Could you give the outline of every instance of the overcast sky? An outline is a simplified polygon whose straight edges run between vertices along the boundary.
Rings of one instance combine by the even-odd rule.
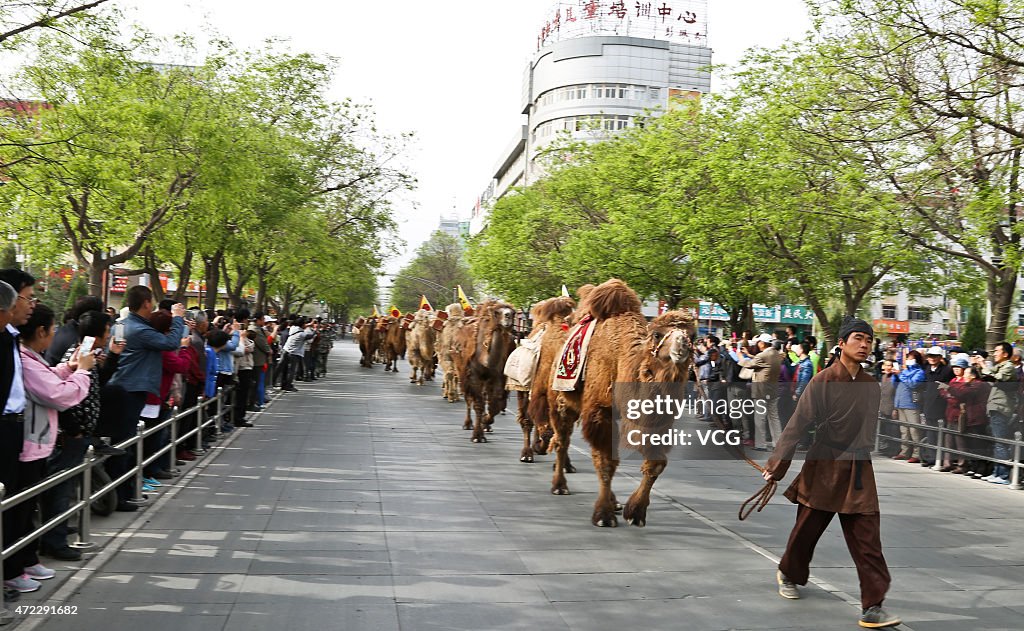
[[[243,47],[253,47],[272,37],[289,39],[290,50],[330,54],[341,60],[332,96],[374,104],[380,127],[390,132],[413,131],[417,137],[406,158],[407,167],[419,180],[418,189],[397,205],[400,236],[407,244],[406,252],[394,252],[385,269],[394,273],[409,255],[437,226],[440,216],[458,215],[467,219],[476,199],[486,186],[502,153],[524,121],[519,113],[523,70],[536,48],[536,36],[553,4],[550,0],[359,0],[160,0],[113,0],[143,26],[161,35],[188,31],[200,38],[205,23]],[[803,0],[710,0],[708,15],[709,42],[715,64],[732,64],[751,46],[774,46],[789,38],[798,38],[810,27]]]

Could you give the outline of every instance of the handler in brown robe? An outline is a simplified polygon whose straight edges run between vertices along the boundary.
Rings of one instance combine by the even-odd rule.
[[[873,330],[864,320],[846,318],[840,331],[840,357],[811,379],[766,466],[764,478],[781,480],[789,469],[797,444],[811,426],[816,428],[814,441],[809,449],[802,469],[785,493],[786,497],[798,505],[796,521],[778,568],[779,594],[787,598],[800,598],[796,585],[806,585],[815,546],[834,516],[838,512],[848,548],[857,568],[861,591],[862,616],[859,622],[861,627],[878,628],[900,624],[899,618],[884,611],[881,606],[891,581],[881,547],[879,505],[870,455],[873,446],[880,395],[879,384],[861,366],[872,350]]]

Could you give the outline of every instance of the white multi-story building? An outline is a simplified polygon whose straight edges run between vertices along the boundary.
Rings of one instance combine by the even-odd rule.
[[[474,208],[470,227],[473,234],[485,228],[488,208],[513,186],[529,185],[544,174],[543,159],[538,159],[547,145],[562,136],[597,140],[635,125],[638,118],[662,114],[678,102],[696,98],[710,91],[711,50],[707,44],[706,0],[670,0],[628,4],[621,1],[576,0],[556,2],[537,39],[538,49],[524,71],[521,110],[526,120],[495,165],[494,174]]]

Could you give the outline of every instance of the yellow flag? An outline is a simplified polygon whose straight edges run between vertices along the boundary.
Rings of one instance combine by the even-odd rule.
[[[393,304],[390,308],[389,311],[390,316],[394,318],[400,318],[402,314],[400,310]]]
[[[371,315],[371,317],[379,317],[380,315],[376,304],[374,304],[373,307],[373,311]]]
[[[564,297],[571,297],[569,292],[565,284],[562,284],[561,291],[561,296]]]
[[[425,295],[421,295],[421,299],[419,309],[424,309],[430,311],[434,310],[433,309]]]
[[[469,309],[473,309],[473,307],[466,296],[461,285],[457,285],[457,291],[458,299],[461,305],[464,310]]]

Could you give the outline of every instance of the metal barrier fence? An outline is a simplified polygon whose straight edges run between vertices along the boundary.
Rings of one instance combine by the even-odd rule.
[[[143,469],[167,453],[176,454],[178,445],[190,439],[194,441],[193,453],[202,453],[203,431],[213,426],[215,435],[221,435],[225,415],[229,415],[235,404],[235,386],[217,387],[217,395],[183,411],[173,408],[169,418],[149,428],[141,419],[136,426],[136,435],[114,446],[127,451],[134,446],[135,465],[121,476],[96,490],[92,488],[92,470],[95,465],[105,460],[108,456],[97,457],[90,445],[81,464],[48,477],[38,483],[6,499],[4,485],[0,483],[0,515],[17,505],[35,498],[44,492],[79,476],[82,478],[77,500],[66,510],[50,519],[31,532],[0,551],[0,560],[5,560],[50,530],[78,514],[78,541],[69,545],[82,551],[96,548],[96,543],[91,540],[91,504],[125,482],[132,482],[134,495],[130,502],[140,506],[149,504],[143,493]],[[166,428],[170,430],[169,443],[146,458],[144,451],[144,440]],[[177,436],[178,421],[196,414],[197,425],[182,436]],[[0,625],[10,621],[4,602],[4,593],[0,590]],[[3,524],[0,518],[0,543],[3,539]],[[211,415],[207,409],[215,405],[216,411]]]
[[[970,433],[962,433],[954,429],[948,429],[944,420],[938,421],[936,425],[903,421],[885,417],[880,415],[877,422],[875,444],[875,453],[881,452],[880,444],[883,438],[904,445],[910,445],[922,450],[935,451],[935,462],[932,470],[941,470],[944,455],[949,454],[973,460],[981,460],[1006,466],[1011,470],[1008,488],[1015,490],[1024,488],[1021,483],[1021,451],[1024,444],[1022,433],[1016,430],[1013,440],[986,435]],[[1006,460],[987,455],[958,450],[945,446],[945,438],[951,435],[960,436],[968,439],[1008,445],[1012,448],[1012,460]],[[890,423],[897,426],[915,429],[919,431],[937,434],[935,444],[885,435],[882,431],[883,423]]]

